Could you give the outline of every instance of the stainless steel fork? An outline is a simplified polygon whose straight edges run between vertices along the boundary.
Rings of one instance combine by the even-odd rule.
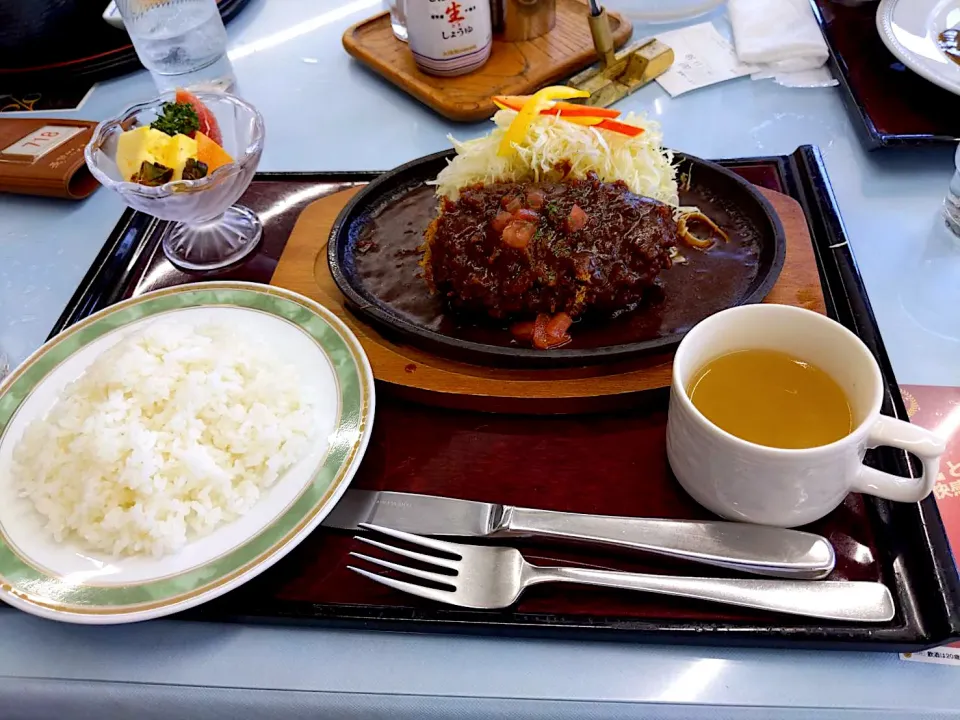
[[[362,524],[364,528],[453,557],[441,557],[391,545],[359,535],[356,540],[442,570],[437,572],[404,565],[354,552],[350,554],[367,562],[429,582],[431,586],[401,580],[350,566],[352,570],[370,579],[401,591],[448,604],[475,609],[499,609],[513,605],[526,587],[547,582],[561,582],[624,589],[697,599],[777,612],[851,622],[883,622],[894,618],[895,608],[890,591],[881,583],[857,582],[663,576],[582,568],[534,566],[526,562],[518,550],[511,548],[455,544],[374,525]]]

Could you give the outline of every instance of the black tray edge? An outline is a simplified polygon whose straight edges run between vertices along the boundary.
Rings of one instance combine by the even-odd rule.
[[[808,218],[819,219],[826,225],[820,232],[836,240],[825,247],[815,241],[814,246],[818,253],[828,252],[832,259],[832,264],[820,260],[821,273],[832,265],[838,280],[825,277],[824,287],[832,287],[839,283],[845,291],[842,297],[834,297],[838,315],[848,317],[854,324],[854,330],[873,352],[879,363],[887,392],[882,409],[883,413],[910,421],[857,264],[847,242],[842,220],[819,150],[805,145],[794,154],[793,159],[802,177],[816,180],[804,189],[807,203],[803,203]],[[936,644],[960,637],[960,576],[935,499],[932,494],[919,504],[895,503],[875,498],[868,498],[877,514],[877,519],[887,527],[896,526],[898,531],[889,533],[891,537],[901,537],[902,529],[909,526],[925,543],[925,552],[918,554],[915,548],[903,547],[901,552],[912,557],[913,561],[928,565],[919,577],[930,577],[933,587],[914,593],[911,599],[924,606],[921,613],[932,625],[926,629],[931,637],[943,639]],[[896,463],[905,475],[915,473],[907,454],[883,448],[884,460]],[[814,205],[820,212],[808,212],[808,204]]]
[[[261,606],[244,598],[245,608],[229,608],[232,594],[178,617],[192,620],[317,625],[329,627],[582,639],[661,642],[677,641],[687,644],[815,649],[915,651],[943,644],[960,636],[960,580],[933,497],[919,504],[899,506],[879,499],[871,502],[878,522],[897,525],[899,535],[908,527],[915,541],[883,559],[886,573],[895,565],[912,562],[920,569],[910,575],[930,580],[921,587],[898,587],[898,625],[881,627],[835,626],[820,628],[722,623],[676,623],[615,620],[605,627],[587,621],[532,615],[505,624],[489,616],[472,618],[469,612],[442,608],[430,611],[366,606],[319,605],[273,601]],[[808,220],[830,315],[849,323],[877,355],[888,391],[883,411],[901,418],[907,417],[857,266],[847,243],[842,221],[818,148],[803,146],[790,156],[725,160],[719,163],[776,162],[785,190],[801,203]],[[153,250],[160,238],[159,223],[132,211],[125,212],[50,335],[115,301],[123,292],[138,258]],[[283,173],[257,173],[255,181],[332,181],[361,182],[375,179],[377,172]],[[907,473],[911,470],[906,455],[892,452],[881,458]],[[895,575],[900,583],[905,581],[901,573]]]

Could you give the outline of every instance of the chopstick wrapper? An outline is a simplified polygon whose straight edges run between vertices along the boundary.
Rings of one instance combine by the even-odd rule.
[[[5,192],[80,200],[89,196],[99,185],[87,168],[84,158],[84,149],[92,136],[96,123],[87,121],[29,117],[0,118],[0,192]]]
[[[774,77],[780,84],[795,86],[818,86],[835,84],[828,70],[823,67],[830,54],[807,0],[729,0],[728,11],[731,22],[738,57],[742,62],[757,66],[757,71],[751,76],[755,79]]]

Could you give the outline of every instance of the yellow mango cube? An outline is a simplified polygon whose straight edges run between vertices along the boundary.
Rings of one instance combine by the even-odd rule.
[[[118,139],[116,158],[116,163],[122,177],[129,181],[133,175],[137,173],[144,161],[167,165],[166,159],[170,142],[173,138],[160,131],[148,126],[144,126],[121,134]]]
[[[174,169],[173,180],[181,180],[185,164],[188,159],[197,157],[197,150],[198,146],[197,141],[183,134],[178,134],[170,138],[167,151],[166,160],[163,164]]]

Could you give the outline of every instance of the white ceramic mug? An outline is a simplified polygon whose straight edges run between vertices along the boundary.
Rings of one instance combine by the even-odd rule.
[[[760,304],[731,308],[707,318],[690,331],[679,346],[674,360],[667,435],[668,460],[679,482],[695,500],[718,515],[731,520],[786,527],[803,525],[827,515],[852,491],[904,502],[918,502],[929,494],[935,482],[945,441],[933,432],[880,414],[884,391],[880,370],[871,352],[857,336],[839,324],[815,312],[785,305]],[[779,449],[751,443],[722,430],[707,419],[692,403],[686,391],[695,374],[712,360],[727,353],[749,349],[778,350],[816,365],[827,373],[843,388],[852,409],[854,430],[844,438],[824,446],[802,449]],[[910,451],[923,461],[923,475],[904,479],[863,465],[866,449],[885,445]]]

